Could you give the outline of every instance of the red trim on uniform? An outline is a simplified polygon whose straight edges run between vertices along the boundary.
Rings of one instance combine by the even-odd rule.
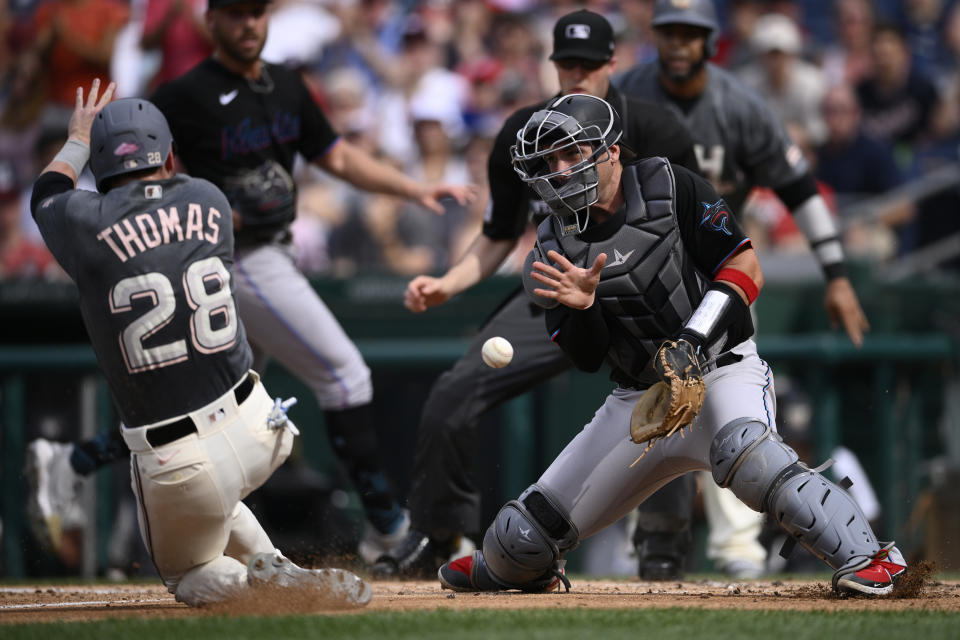
[[[758,296],[759,290],[752,278],[742,271],[732,268],[723,268],[717,274],[714,279],[716,281],[723,280],[736,285],[743,290],[748,299],[748,305],[752,304]]]

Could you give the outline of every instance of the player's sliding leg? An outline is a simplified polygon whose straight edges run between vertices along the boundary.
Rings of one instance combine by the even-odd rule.
[[[873,595],[892,593],[894,579],[907,568],[902,556],[893,543],[879,544],[863,512],[850,495],[840,487],[798,460],[797,454],[768,426],[753,418],[742,418],[729,423],[718,432],[711,446],[710,457],[714,480],[721,486],[730,487],[743,502],[755,510],[768,513],[798,542],[834,569],[833,586],[840,593],[856,592]]]
[[[128,458],[129,451],[120,434],[119,427],[100,433],[93,439],[77,443],[61,443],[39,438],[29,443],[25,456],[24,472],[28,483],[27,513],[31,533],[41,545],[56,553],[60,548],[63,531],[83,527],[87,519],[78,501],[78,492],[86,477],[108,464]]]

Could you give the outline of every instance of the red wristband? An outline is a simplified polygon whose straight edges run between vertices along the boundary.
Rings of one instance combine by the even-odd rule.
[[[717,281],[722,280],[737,285],[746,295],[748,299],[747,305],[752,304],[758,296],[759,290],[757,286],[751,278],[743,272],[732,268],[724,268],[719,271],[713,280]]]

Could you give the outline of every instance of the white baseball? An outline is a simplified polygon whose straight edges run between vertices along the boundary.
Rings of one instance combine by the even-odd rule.
[[[513,348],[509,341],[502,337],[497,336],[489,339],[485,342],[482,348],[482,358],[485,364],[493,368],[501,368],[510,363],[514,354]]]

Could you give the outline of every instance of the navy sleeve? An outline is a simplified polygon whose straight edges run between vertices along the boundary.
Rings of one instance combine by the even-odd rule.
[[[495,240],[518,238],[524,233],[529,217],[530,202],[534,194],[523,182],[512,167],[511,147],[515,144],[517,133],[526,123],[530,116],[536,111],[536,107],[528,107],[515,112],[506,121],[497,136],[488,160],[488,180],[491,192],[491,200],[483,221],[483,234]]]
[[[308,161],[313,161],[326,154],[340,138],[314,99],[300,76],[296,77],[300,98],[301,132],[300,131],[298,150]]]
[[[43,174],[35,182],[31,198],[31,211],[47,247],[67,274],[76,281],[77,273],[74,251],[75,244],[66,212],[66,203],[74,192],[74,184],[70,177],[60,173],[51,171]]]
[[[557,343],[578,369],[589,372],[598,372],[604,361],[610,345],[610,331],[599,303],[595,301],[591,307],[585,310],[574,309],[561,305],[546,311],[545,320],[548,331],[552,340]]]
[[[683,244],[699,270],[707,277],[711,279],[727,260],[741,250],[751,245],[726,203],[717,193],[710,183],[698,175],[682,167],[673,166],[676,183],[676,200],[677,218]]]

